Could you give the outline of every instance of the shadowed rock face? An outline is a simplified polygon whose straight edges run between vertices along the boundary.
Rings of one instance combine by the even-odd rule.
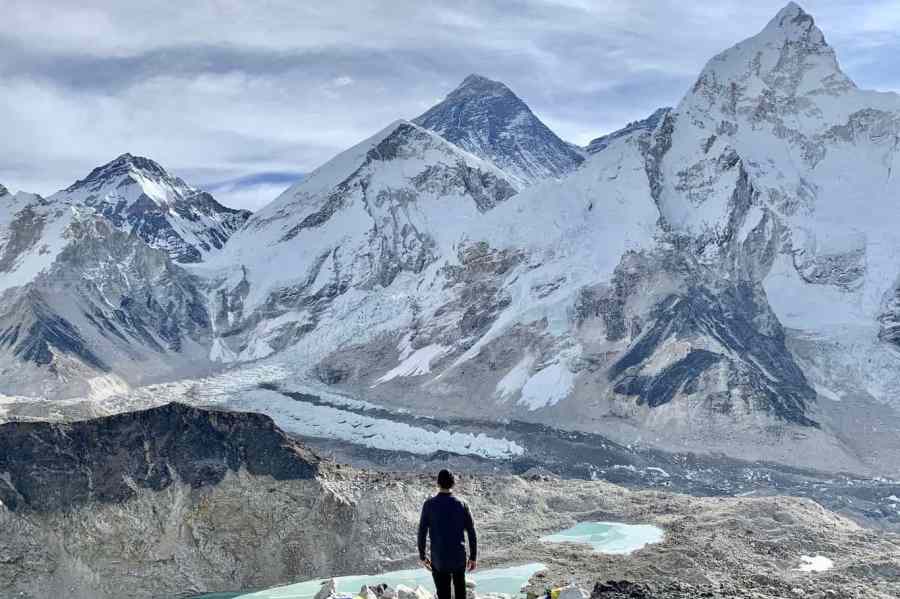
[[[447,140],[476,155],[492,162],[507,172],[527,182],[533,182],[546,178],[557,178],[574,169],[584,160],[583,156],[555,134],[534,115],[525,103],[503,84],[478,75],[470,75],[441,102],[414,120],[416,124],[436,132]]]
[[[89,502],[119,503],[135,496],[139,489],[161,490],[178,481],[195,488],[219,484],[229,471],[245,470],[252,475],[270,476],[277,480],[311,479],[319,473],[320,460],[316,454],[287,438],[268,417],[258,414],[209,411],[172,403],[154,409],[68,424],[12,422],[0,426],[0,501],[11,511],[64,511]]]

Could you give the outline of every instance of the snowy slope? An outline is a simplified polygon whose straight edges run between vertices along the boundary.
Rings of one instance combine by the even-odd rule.
[[[96,168],[85,178],[48,198],[52,202],[62,202],[90,207],[126,233],[135,233],[153,247],[165,250],[176,262],[187,263],[201,262],[209,254],[222,248],[232,233],[242,225],[251,213],[222,206],[209,194],[191,187],[179,178],[169,175],[161,166],[150,159],[124,154],[107,164]]]
[[[282,348],[315,326],[337,298],[349,294],[376,294],[399,278],[420,274],[444,256],[455,254],[458,237],[497,205],[516,195],[516,186],[503,172],[416,125],[401,120],[325,164],[252,217],[221,254],[208,265],[209,270],[225,277],[225,282],[212,298],[218,336],[211,355],[224,363],[262,357]]]
[[[804,357],[820,366],[808,369],[818,387],[831,397],[865,395],[885,402],[898,391],[897,360],[889,344],[895,344],[900,241],[895,224],[900,216],[894,174],[900,146],[900,96],[861,90],[840,70],[836,57],[810,15],[793,3],[784,8],[762,32],[712,59],[677,109],[670,138],[659,141],[670,148],[660,162],[659,174],[663,179],[658,199],[664,217],[671,227],[703,240],[733,235],[747,247],[755,232],[768,231],[770,249],[765,266],[748,275],[762,281],[769,302],[782,324],[796,330],[806,349]],[[742,227],[735,227],[737,213],[730,180],[740,175],[727,173],[721,166],[734,161],[746,175],[750,196]]]
[[[581,152],[560,139],[532,113],[528,106],[503,84],[475,74],[469,76],[441,102],[412,121],[416,124],[434,131],[452,143],[496,165],[519,180],[530,183],[549,178],[558,178],[575,169],[584,159]]]
[[[583,149],[589,154],[594,154],[607,148],[612,141],[627,136],[646,131],[653,131],[659,124],[671,111],[672,107],[663,107],[656,110],[647,118],[629,123],[624,127],[606,135],[594,139]]]
[[[40,272],[50,266],[64,245],[64,231],[71,221],[73,209],[66,203],[59,204],[51,202],[37,195],[24,192],[10,193],[4,187],[0,192],[0,294],[7,289],[28,283]]]

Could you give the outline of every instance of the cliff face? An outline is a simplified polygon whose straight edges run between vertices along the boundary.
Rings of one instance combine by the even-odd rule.
[[[354,516],[347,501],[330,490],[319,478],[326,469],[340,469],[320,460],[315,453],[288,438],[268,417],[256,414],[217,412],[172,403],[149,410],[66,424],[12,422],[0,426],[0,536],[0,596],[89,598],[122,597],[123,588],[133,597],[171,597],[209,589],[250,588],[314,574],[340,564]]]
[[[277,480],[302,480],[314,478],[319,472],[320,459],[314,453],[287,438],[267,417],[258,414],[213,412],[176,404],[169,404],[158,408],[69,424],[33,423],[8,423],[0,427],[0,499],[10,511],[41,512],[67,510],[84,503],[119,503],[135,498],[142,490],[161,491],[176,483],[194,489],[219,484],[228,473],[243,471],[255,476],[267,476]]]

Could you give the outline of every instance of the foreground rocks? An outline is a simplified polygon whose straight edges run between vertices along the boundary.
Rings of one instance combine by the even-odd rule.
[[[360,471],[320,460],[282,434],[265,417],[234,415],[171,406],[132,415],[132,421],[111,418],[45,429],[5,425],[0,485],[10,502],[0,505],[0,598],[121,599],[124,587],[134,599],[187,597],[205,592],[264,588],[314,578],[401,569],[415,566],[415,530],[421,503],[432,491],[432,476]],[[460,478],[459,492],[471,505],[479,527],[483,568],[540,561],[548,567],[527,585],[534,597],[570,582],[600,598],[639,597],[661,598],[704,597],[895,599],[900,595],[900,536],[861,527],[807,499],[783,497],[755,498],[699,498],[652,491],[635,492],[603,482],[479,475]],[[664,528],[665,539],[629,555],[601,555],[582,545],[540,543],[539,538],[583,520],[646,523]],[[802,555],[831,558],[834,568],[823,572],[800,572]],[[167,473],[164,482],[148,484],[147,469]],[[17,454],[31,442],[45,451]],[[100,492],[118,488],[114,496]]]

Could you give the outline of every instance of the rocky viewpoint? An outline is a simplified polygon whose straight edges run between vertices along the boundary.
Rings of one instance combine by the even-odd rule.
[[[67,424],[11,422],[0,426],[0,528],[0,596],[27,599],[62,596],[74,599],[121,598],[123,588],[134,598],[175,598],[215,591],[256,589],[313,578],[414,567],[414,532],[421,503],[432,490],[430,475],[358,470],[323,459],[281,432],[267,416],[219,412],[171,404],[156,409]],[[572,582],[599,597],[731,597],[782,598],[791,596],[884,599],[900,595],[900,535],[865,528],[806,499],[789,497],[701,498],[656,491],[634,491],[600,481],[565,480],[546,473],[528,473],[524,476],[463,476],[459,490],[476,513],[483,548],[482,567],[541,561],[549,568],[530,581],[531,594]],[[577,544],[548,545],[536,541],[542,535],[585,519],[655,524],[665,530],[665,540],[628,555],[603,555]],[[825,555],[834,561],[834,568],[825,572],[798,571],[803,556]]]

